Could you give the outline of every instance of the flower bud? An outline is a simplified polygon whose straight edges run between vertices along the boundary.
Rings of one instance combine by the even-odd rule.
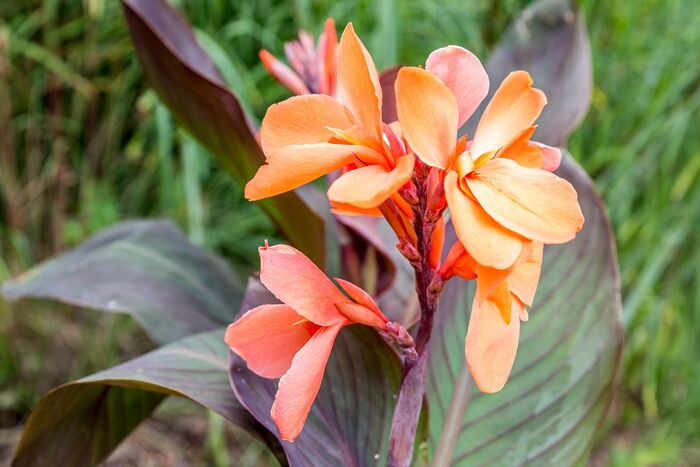
[[[402,254],[407,259],[412,262],[416,262],[420,260],[420,255],[416,247],[409,243],[404,239],[400,239],[399,243],[397,244],[397,248]]]
[[[427,211],[434,216],[441,214],[446,205],[445,193],[444,189],[442,173],[440,170],[434,169],[429,172],[427,180]]]

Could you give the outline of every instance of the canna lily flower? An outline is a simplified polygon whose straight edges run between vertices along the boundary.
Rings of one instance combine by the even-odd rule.
[[[314,48],[313,36],[305,31],[300,31],[298,40],[286,42],[284,46],[286,57],[292,68],[273,56],[269,51],[262,49],[259,55],[264,66],[270,74],[293,93],[298,95],[307,94],[320,94],[335,95],[336,87],[337,57],[336,53],[337,43],[335,24],[333,18],[328,18],[325,23],[324,31],[319,37],[317,46]]]
[[[225,340],[231,350],[243,358],[251,371],[265,378],[281,378],[271,411],[271,415],[283,439],[293,442],[302,430],[309,411],[320,388],[323,376],[335,339],[342,328],[351,324],[364,324],[383,331],[396,332],[403,329],[390,322],[367,293],[352,283],[336,277],[339,288],[317,267],[299,251],[287,245],[266,246],[259,248],[261,263],[260,280],[283,304],[262,305],[251,309],[227,328]]]
[[[352,214],[377,214],[377,208],[409,181],[412,175],[414,160],[406,151],[400,130],[396,124],[387,125],[382,122],[382,93],[376,68],[369,54],[349,23],[342,35],[338,49],[338,64],[337,99],[326,95],[312,95],[294,96],[269,108],[263,120],[260,132],[261,145],[267,160],[245,188],[245,197],[252,201],[276,195],[291,190],[341,168],[344,172],[328,189],[327,195],[335,211]]]
[[[460,243],[455,244],[442,266],[441,273],[444,279],[457,275],[467,280],[476,279],[477,285],[465,342],[465,352],[467,364],[475,384],[482,392],[491,393],[499,391],[505,384],[511,371],[518,347],[520,322],[529,320],[526,306],[532,306],[541,270],[543,247],[542,242],[528,242],[515,264],[506,270],[500,270],[482,266],[471,257]]]
[[[529,141],[535,128],[533,124],[546,103],[546,98],[540,90],[532,88],[532,80],[526,71],[516,71],[506,77],[484,111],[472,140],[465,144],[457,144],[457,129],[469,118],[488,92],[488,77],[477,57],[460,47],[451,46],[434,51],[427,59],[426,68],[405,67],[400,70],[395,84],[398,117],[405,139],[414,153],[426,164],[446,170],[444,185],[446,198],[458,238],[471,257],[483,266],[504,270],[513,266],[528,243],[533,241],[548,244],[568,242],[580,230],[584,221],[574,188],[569,183],[550,172],[558,166],[561,155],[557,149]]]

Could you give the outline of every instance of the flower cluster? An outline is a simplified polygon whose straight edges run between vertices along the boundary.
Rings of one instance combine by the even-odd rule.
[[[283,303],[258,306],[248,311],[226,329],[225,340],[230,348],[244,359],[251,370],[265,378],[280,378],[279,388],[272,409],[272,417],[280,431],[282,438],[293,441],[301,431],[311,406],[320,388],[323,375],[335,338],[343,327],[352,324],[368,325],[403,340],[407,338],[399,324],[390,322],[367,293],[351,282],[335,277],[338,287],[312,262],[299,251],[288,245],[270,246],[266,243],[260,250],[260,281]]]
[[[303,34],[297,45],[287,47],[287,54],[298,73],[293,80],[289,70],[263,53],[267,68],[298,95],[270,107],[261,125],[260,141],[267,160],[244,189],[248,200],[257,200],[289,191],[329,173],[340,172],[326,192],[335,214],[384,216],[398,237],[398,248],[422,276],[428,305],[434,307],[444,282],[457,276],[477,283],[465,345],[466,359],[475,383],[484,392],[496,392],[505,384],[514,361],[518,343],[520,321],[526,321],[538,284],[544,245],[571,241],[585,222],[573,186],[552,172],[560,165],[560,150],[529,140],[547,99],[525,71],[514,71],[503,80],[478,121],[474,135],[458,137],[458,131],[488,95],[489,79],[478,58],[465,49],[451,45],[432,52],[424,67],[402,67],[394,84],[398,121],[385,123],[382,118],[382,90],[374,62],[349,23],[336,47],[335,29],[328,25],[316,50],[310,37]],[[357,322],[386,331],[388,320],[364,291],[337,278],[344,295],[314,266],[289,246],[261,248],[261,277],[265,285],[287,305],[268,305],[251,310],[230,327],[226,339],[230,347],[247,361],[251,370],[268,378],[282,377],[272,415],[285,439],[294,440],[318,390],[331,344],[341,327]],[[443,256],[443,245],[448,221],[459,239]]]

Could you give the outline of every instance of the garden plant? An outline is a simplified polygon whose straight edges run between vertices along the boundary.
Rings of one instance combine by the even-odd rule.
[[[73,250],[32,269],[2,286],[7,299],[49,298],[88,308],[130,314],[161,347],[120,365],[55,388],[37,403],[26,425],[14,458],[15,465],[95,465],[103,459],[169,395],[192,399],[263,442],[280,463],[292,465],[572,465],[584,462],[612,399],[622,346],[617,258],[610,223],[591,180],[566,151],[567,138],[588,110],[592,81],[586,29],[573,1],[539,0],[524,12],[485,64],[461,45],[446,45],[427,56],[424,63],[398,66],[379,72],[351,22],[339,29],[330,18],[317,39],[305,31],[285,46],[286,61],[263,49],[259,55],[268,72],[295,95],[271,106],[257,129],[179,12],[163,0],[121,0],[142,70],[161,100],[227,172],[245,188],[245,198],[260,205],[286,239],[282,244],[259,238],[260,271],[243,281],[229,263],[195,246],[169,221],[133,220],[109,228]]]

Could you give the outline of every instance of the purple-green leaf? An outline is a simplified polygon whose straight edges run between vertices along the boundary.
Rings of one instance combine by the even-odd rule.
[[[521,324],[520,345],[513,370],[505,388],[495,394],[481,394],[471,382],[464,355],[464,343],[473,293],[472,284],[456,279],[447,285],[440,302],[430,349],[427,390],[429,404],[430,448],[435,466],[461,465],[574,465],[585,459],[612,398],[614,382],[622,347],[622,336],[618,265],[613,234],[601,201],[584,171],[567,154],[558,174],[575,185],[586,221],[583,230],[569,243],[545,248],[542,276],[529,321]]]
[[[530,73],[534,81],[534,86],[544,91],[548,102],[537,122],[538,127],[533,137],[536,141],[555,146],[565,146],[569,135],[585,116],[590,104],[593,80],[590,48],[586,26],[574,0],[538,0],[524,10],[510,27],[487,61],[486,67],[490,80],[490,93],[474,116],[480,116],[495,91],[507,74],[515,70],[524,69]],[[467,125],[467,134],[472,136],[478,119],[472,118]]]
[[[396,99],[394,85],[396,78],[401,67],[400,64],[383,70],[380,74],[379,79],[382,90],[382,118],[385,123],[391,123],[397,120]]]
[[[322,386],[301,434],[294,443],[280,441],[290,466],[332,465],[347,466],[385,465],[390,425],[401,373],[401,366],[398,358],[376,332],[368,328],[355,325],[343,329],[335,343],[323,380]],[[230,361],[230,373],[231,383],[241,403],[275,436],[279,435],[270,415],[270,410],[277,388],[277,381],[260,377],[251,372],[241,358],[232,353]],[[251,281],[240,311],[245,311],[260,304],[275,302],[274,298],[256,281]]]
[[[264,156],[256,140],[255,133],[237,98],[225,85],[211,59],[197,42],[189,25],[179,13],[164,0],[122,0],[128,25],[140,63],[151,85],[183,126],[207,148],[223,169],[232,175],[239,183],[244,184],[251,179],[264,160]],[[291,242],[319,265],[325,265],[324,222],[322,217],[305,203],[300,194],[290,192],[259,202],[263,208]]]
[[[49,465],[60,465],[64,467],[89,467],[100,463],[169,394],[190,399],[214,411],[229,421],[264,439],[269,444],[274,445],[274,441],[266,430],[239,404],[231,390],[228,380],[228,368],[227,349],[223,341],[223,330],[219,329],[190,336],[115,367],[55,388],[40,400],[34,408],[25,426],[13,463],[15,467]]]
[[[237,310],[243,295],[243,287],[229,266],[218,258],[192,245],[182,232],[168,221],[125,221],[102,232],[75,249],[39,265],[3,285],[2,294],[10,300],[29,298],[47,298],[87,308],[131,314],[158,343],[166,343],[197,332],[219,328],[230,323]]]

